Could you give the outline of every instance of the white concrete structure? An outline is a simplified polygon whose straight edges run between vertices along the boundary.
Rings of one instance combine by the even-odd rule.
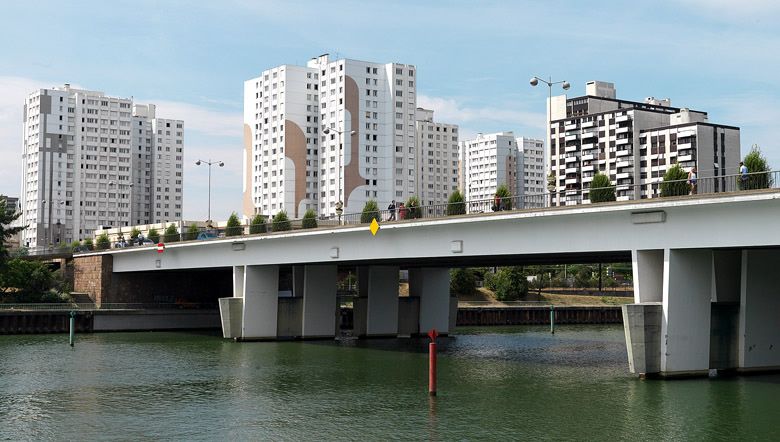
[[[505,263],[545,257],[577,256],[583,259],[634,259],[635,304],[624,309],[630,366],[636,373],[705,374],[709,368],[749,370],[780,368],[780,322],[775,320],[780,298],[771,268],[780,258],[780,232],[775,227],[780,208],[780,192],[760,191],[691,198],[659,199],[594,206],[486,214],[384,225],[376,237],[369,237],[367,226],[346,226],[242,238],[171,244],[161,256],[151,249],[123,249],[104,252],[112,255],[114,273],[209,268],[217,264],[234,267],[234,297],[243,299],[243,331],[230,336],[247,339],[274,337],[273,315],[277,310],[278,266],[358,265],[364,268],[358,278],[365,305],[355,307],[356,330],[361,317],[366,335],[388,335],[398,331],[398,266],[410,266],[410,294],[420,294],[419,330],[445,325],[445,268],[488,262]],[[585,230],[589,235],[560,235],[564,232]],[[323,319],[330,302],[321,304]]]
[[[67,242],[89,237],[98,226],[126,226],[133,223],[146,223],[181,219],[182,189],[183,122],[179,120],[164,120],[155,118],[154,105],[136,107],[135,115],[132,99],[107,96],[101,92],[76,89],[66,86],[35,91],[26,98],[24,106],[23,169],[21,201],[22,221],[29,226],[23,233],[22,242],[31,247]]]
[[[479,134],[474,140],[461,140],[462,165],[465,200],[492,199],[500,185],[506,185],[512,197],[522,197],[524,193],[524,184],[518,171],[523,171],[523,157],[518,155],[517,142],[513,132],[502,132],[490,134]]]
[[[687,169],[697,165],[700,178],[736,173],[740,156],[739,128],[709,123],[705,112],[672,107],[669,99],[647,98],[642,102],[617,99],[613,83],[593,81],[587,83],[585,96],[569,98],[565,95],[553,97],[550,103],[552,120],[548,126],[549,154],[547,168],[556,178],[556,195],[554,203],[558,205],[589,203],[587,190],[596,172],[604,174],[617,186],[616,192],[618,200],[649,198],[657,195],[658,184],[669,167],[677,162]]]
[[[522,171],[518,172],[523,184],[523,192],[527,197],[525,202],[527,207],[543,207],[545,201],[542,195],[547,192],[546,185],[546,173],[544,141],[525,137],[519,137],[515,139],[520,156],[522,156]],[[533,196],[540,195],[538,199]]]
[[[292,217],[300,217],[309,208],[324,216],[335,215],[336,203],[343,200],[345,212],[359,212],[367,200],[374,199],[384,208],[392,199],[403,200],[415,192],[415,140],[416,74],[414,66],[394,63],[382,64],[346,59],[332,60],[326,53],[309,61],[305,67],[284,65],[264,71],[259,77],[246,81],[244,87],[244,216],[249,217],[258,213],[270,216],[284,209]]]
[[[453,191],[458,189],[459,146],[458,139],[458,126],[434,121],[433,115],[435,111],[417,107],[416,128],[416,142],[417,148],[415,157],[417,162],[417,186],[415,193],[419,198],[422,205],[445,204]]]

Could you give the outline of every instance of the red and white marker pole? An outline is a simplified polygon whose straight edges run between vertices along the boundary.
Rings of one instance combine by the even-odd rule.
[[[157,252],[158,254],[162,254],[164,251],[165,247],[164,243],[161,242],[157,244]]]
[[[431,340],[429,344],[429,382],[428,391],[430,396],[436,396],[437,392],[437,385],[436,358],[437,360],[436,351],[436,344],[435,340],[438,335],[438,333],[435,329],[431,329],[428,333],[428,335]]]

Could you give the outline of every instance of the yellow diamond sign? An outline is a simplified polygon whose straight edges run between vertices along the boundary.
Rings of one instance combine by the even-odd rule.
[[[371,223],[370,226],[370,230],[372,234],[372,235],[376,235],[380,227],[376,219],[374,218]]]

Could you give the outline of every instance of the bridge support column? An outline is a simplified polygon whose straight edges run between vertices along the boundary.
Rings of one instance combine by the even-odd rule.
[[[266,265],[262,266],[248,265],[244,269],[244,276],[243,293],[244,297],[241,339],[275,339],[277,335],[279,269],[278,265]]]
[[[419,326],[419,332],[423,334],[434,328],[441,334],[448,334],[450,322],[450,276],[448,268],[422,268],[409,270],[409,284],[410,296],[419,297],[420,301]]]
[[[740,371],[780,370],[780,322],[777,317],[780,310],[780,292],[776,279],[777,264],[780,260],[780,249],[758,249],[742,251],[742,265],[739,322],[738,362]]]
[[[634,287],[634,295],[636,303],[652,302],[662,302],[664,269],[664,249],[658,249],[656,250],[632,250],[632,263]]]
[[[337,297],[336,299],[337,265],[308,265],[304,267],[303,282],[303,299],[302,332],[303,338],[314,338],[335,337]]]
[[[671,249],[664,252],[664,271],[663,308],[661,347],[661,374],[671,376],[706,375],[710,367],[711,306],[713,271],[713,252],[709,250]]]
[[[655,250],[632,250],[633,278],[635,304],[622,306],[624,328],[630,371],[642,375],[660,372],[661,325],[663,314],[662,308],[664,273],[664,249]]]
[[[356,299],[354,307],[354,329],[356,335],[370,337],[391,336],[395,337],[398,333],[398,310],[399,266],[369,266],[358,268],[358,274],[359,298]]]

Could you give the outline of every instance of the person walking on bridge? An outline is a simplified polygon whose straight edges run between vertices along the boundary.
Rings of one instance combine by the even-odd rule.
[[[694,196],[697,192],[697,169],[695,165],[689,172],[688,177],[688,183],[690,186],[690,194]]]
[[[745,166],[743,161],[739,163],[740,167],[739,169],[740,177],[740,188],[741,190],[745,190],[747,189],[748,181],[748,173],[749,173],[748,169],[746,165]]]
[[[393,199],[388,207],[389,214],[388,221],[392,221],[396,220],[396,203]]]

